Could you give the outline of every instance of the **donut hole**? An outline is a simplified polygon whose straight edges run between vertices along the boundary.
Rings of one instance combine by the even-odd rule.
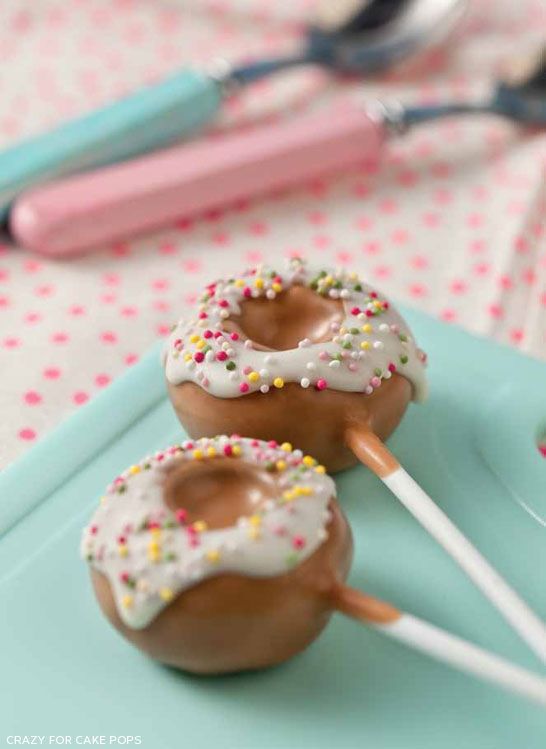
[[[297,348],[300,341],[307,339],[312,343],[318,343],[330,340],[333,336],[332,323],[341,323],[344,318],[343,305],[341,301],[321,296],[310,288],[300,285],[294,285],[271,300],[264,297],[246,299],[242,302],[240,315],[232,316],[225,324],[226,329],[236,330],[254,343],[256,348],[279,351]]]
[[[266,471],[260,467],[235,458],[223,458],[219,457],[200,461],[179,461],[167,474],[164,486],[164,501],[169,508],[174,511],[181,509],[186,511],[188,525],[197,521],[206,521],[208,529],[219,529],[234,525],[241,516],[252,515],[267,499],[275,499],[279,494],[277,476]]]

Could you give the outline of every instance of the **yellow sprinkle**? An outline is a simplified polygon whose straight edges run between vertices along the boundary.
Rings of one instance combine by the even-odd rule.
[[[314,493],[313,492],[312,488],[308,486],[299,486],[295,487],[296,494],[299,496],[309,496]]]
[[[259,372],[253,371],[248,374],[248,380],[254,383],[258,381],[260,378]]]
[[[284,381],[281,377],[277,377],[273,380],[273,384],[275,388],[281,389],[284,385]]]
[[[293,450],[291,443],[287,442],[285,442],[281,444],[280,449],[286,452],[292,452],[292,448]]]
[[[159,594],[162,600],[167,602],[171,601],[174,596],[174,592],[170,588],[166,587],[162,587],[159,591]]]
[[[216,455],[216,449],[212,446],[211,446],[207,448],[207,456],[210,457],[215,457]]]
[[[259,289],[262,289],[264,285],[264,282],[262,278],[256,278],[254,282],[255,287]]]
[[[364,341],[360,343],[360,348],[364,350],[368,350],[372,347],[371,346],[369,341]]]
[[[327,275],[322,279],[324,283],[328,284],[332,284],[334,279],[333,279],[331,275]]]
[[[154,553],[158,552],[160,550],[160,546],[158,542],[156,541],[152,541],[148,544],[148,548],[149,552]]]
[[[156,563],[160,561],[161,556],[159,551],[158,550],[154,551],[149,549],[148,554],[148,559],[152,562]]]
[[[341,328],[340,326],[339,333],[342,334],[346,334],[347,332],[347,328],[343,326]]]
[[[382,302],[381,302],[378,300],[374,300],[373,305],[378,309],[383,307]]]
[[[118,550],[119,556],[122,557],[126,557],[128,554],[128,549],[127,545],[121,544],[123,545],[119,545]]]
[[[133,600],[134,600],[132,595],[124,595],[121,600],[122,604],[125,608],[131,608],[133,604]]]
[[[212,549],[208,551],[207,550],[206,556],[207,560],[212,563],[216,563],[219,561],[220,557],[220,552],[216,549]]]
[[[184,356],[185,361],[190,361],[192,359],[192,355],[188,353]]]
[[[132,465],[129,469],[129,473],[133,475],[136,474],[140,473],[141,469],[140,466],[136,465]]]
[[[257,528],[250,528],[248,532],[248,536],[253,540],[256,540],[260,538],[261,534],[260,535],[260,530]]]
[[[316,460],[310,456],[306,455],[303,459],[303,464],[310,467],[316,465]]]
[[[257,527],[261,525],[262,521],[262,519],[260,515],[253,515],[248,518],[248,520],[251,526]]]
[[[197,342],[195,345],[198,350],[202,349],[206,344],[205,340],[201,339],[197,341]]]
[[[155,527],[150,530],[152,537],[156,539],[160,537],[161,533],[161,529]]]
[[[276,462],[276,467],[278,471],[283,471],[286,469],[287,465],[285,461],[284,460],[280,460]]]
[[[318,465],[315,469],[316,472],[320,474],[324,474],[326,473],[326,469],[325,466],[321,465]]]
[[[290,490],[286,490],[283,494],[282,496],[285,501],[290,501],[294,500],[296,495],[295,495],[294,491]]]
[[[242,279],[237,279],[234,283],[235,286],[239,288],[241,288],[245,286],[245,281]]]
[[[358,274],[355,272],[351,272],[349,275],[349,280],[353,281],[357,281],[358,279]]]
[[[203,459],[204,455],[203,451],[200,449],[194,449],[192,453],[194,459],[198,460]]]
[[[189,339],[191,343],[195,343],[200,340],[200,336],[196,334],[193,334]]]
[[[232,448],[232,455],[239,456],[241,455],[242,451],[241,447],[238,445],[233,445]]]
[[[276,293],[280,293],[282,290],[282,285],[279,283],[276,282],[272,284],[272,290],[276,292]]]
[[[362,332],[367,333],[373,332],[372,331],[373,329],[371,324],[367,323],[366,324],[362,326]]]
[[[193,527],[195,531],[199,532],[203,532],[207,530],[208,527],[206,522],[204,521],[197,521],[193,523]]]

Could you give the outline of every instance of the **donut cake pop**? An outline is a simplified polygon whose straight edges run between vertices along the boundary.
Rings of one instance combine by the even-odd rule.
[[[546,681],[392,606],[344,585],[352,561],[352,533],[335,497],[335,484],[320,464],[289,445],[246,438],[221,436],[186,442],[146,458],[123,473],[108,488],[82,538],[81,554],[90,564],[92,581],[98,602],[107,618],[129,641],[159,661],[194,673],[214,674],[261,668],[277,664],[300,652],[318,636],[335,610],[342,612],[451,665],[546,704]]]
[[[162,355],[169,395],[181,423],[192,438],[235,432],[247,436],[297,444],[332,472],[349,467],[359,460],[370,468],[457,562],[532,649],[546,663],[546,626],[401,466],[384,442],[399,424],[411,400],[422,401],[426,396],[425,355],[417,346],[410,328],[385,296],[349,271],[310,267],[300,259],[292,259],[285,271],[264,265],[207,285],[194,315],[175,324]]]

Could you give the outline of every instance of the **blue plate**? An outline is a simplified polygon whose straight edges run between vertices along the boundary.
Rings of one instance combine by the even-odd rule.
[[[182,433],[166,400],[157,349],[0,476],[0,572],[2,667],[1,725],[4,736],[23,734],[81,736],[140,736],[143,748],[329,749],[333,746],[345,749],[545,749],[546,713],[537,707],[449,669],[336,615],[322,637],[306,652],[283,666],[259,673],[219,678],[191,677],[160,666],[130,647],[103,619],[93,598],[85,565],[78,560],[79,534],[103,488],[115,474],[144,454],[181,439]],[[546,616],[546,463],[535,446],[546,419],[546,365],[412,312],[406,312],[420,342],[431,354],[431,398],[425,406],[412,408],[392,440],[392,449],[448,514],[542,616]],[[337,476],[340,497],[353,526],[357,551],[350,582],[537,671],[541,669],[532,655],[441,549],[372,475],[360,467]]]

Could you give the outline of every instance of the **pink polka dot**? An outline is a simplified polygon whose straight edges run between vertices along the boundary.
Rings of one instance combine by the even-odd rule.
[[[7,281],[9,277],[9,273],[7,269],[0,268],[0,282]]]
[[[315,235],[312,240],[315,247],[319,249],[324,249],[332,244],[332,240],[330,236],[323,234]]]
[[[61,375],[61,370],[55,367],[49,367],[43,370],[43,374],[44,378],[52,380],[58,379]]]
[[[509,335],[511,342],[517,345],[523,341],[524,337],[524,331],[519,328],[515,328],[510,331]]]
[[[110,344],[116,343],[118,339],[116,334],[114,332],[110,331],[105,331],[100,334],[100,340],[105,343]]]
[[[190,273],[198,273],[202,268],[202,264],[200,260],[196,259],[187,259],[182,262],[182,266],[185,272]]]
[[[350,264],[354,262],[354,255],[347,251],[340,251],[336,253],[336,261],[342,265],[346,265]]]
[[[404,244],[408,242],[409,236],[409,232],[404,229],[397,229],[391,233],[391,238],[392,242],[396,244]]]
[[[14,349],[19,347],[21,342],[20,339],[13,337],[8,337],[4,339],[3,338],[2,344],[4,348],[9,349]]]
[[[61,345],[69,341],[69,335],[65,332],[60,331],[51,335],[50,339],[52,343]]]
[[[124,358],[124,363],[129,366],[133,365],[134,364],[138,361],[138,355],[133,353],[129,353],[131,354],[127,354]]]
[[[378,265],[373,268],[372,272],[375,277],[379,279],[386,279],[390,277],[392,273],[391,267],[385,264],[381,264],[383,265]]]
[[[427,295],[428,291],[424,284],[418,283],[413,283],[408,288],[408,292],[412,297],[419,298],[423,297]]]
[[[506,275],[502,275],[499,279],[498,283],[501,288],[505,290],[511,290],[513,287],[513,282],[510,276]]]
[[[433,199],[435,203],[445,204],[450,202],[453,200],[453,196],[452,192],[444,188],[440,188],[435,190],[433,194]]]
[[[526,254],[529,250],[529,242],[524,236],[520,236],[515,239],[514,246],[518,254]]]
[[[255,221],[250,224],[249,229],[250,233],[257,236],[263,236],[269,232],[269,227],[267,223],[263,221]]]
[[[113,293],[104,293],[106,294],[101,294],[99,298],[102,302],[106,304],[110,304],[115,303],[117,299],[117,295]]]
[[[186,218],[182,218],[176,221],[175,226],[178,230],[183,231],[189,231],[193,228],[194,222],[190,219]]]
[[[430,228],[434,228],[440,224],[440,216],[438,213],[430,212],[425,212],[422,216],[422,221],[424,225]]]
[[[379,210],[384,213],[390,214],[396,212],[398,209],[398,205],[396,201],[392,199],[387,198],[380,201],[378,205]]]
[[[162,291],[168,288],[170,284],[169,280],[164,278],[160,278],[152,281],[151,284],[152,289],[158,291]]]
[[[120,309],[120,315],[124,317],[133,317],[137,315],[138,313],[138,309],[134,306],[125,306]]]
[[[167,336],[170,332],[171,328],[171,326],[166,324],[160,324],[156,327],[156,331],[159,336],[163,337]]]
[[[457,315],[456,311],[450,308],[446,308],[440,312],[440,318],[444,321],[449,323],[453,322],[457,319]]]
[[[485,241],[480,239],[471,241],[469,245],[469,249],[472,254],[480,254],[487,250],[487,245]]]
[[[175,254],[177,250],[177,246],[172,242],[166,241],[160,243],[158,247],[158,252],[163,255],[171,255]]]
[[[485,262],[481,262],[474,265],[473,269],[474,273],[478,276],[484,276],[489,273],[491,268],[490,264]]]
[[[478,228],[484,225],[485,220],[483,215],[478,213],[472,213],[467,216],[466,223],[471,228]]]
[[[30,324],[34,324],[41,321],[43,319],[41,314],[36,312],[30,312],[25,315],[23,319],[26,323]]]
[[[72,399],[75,404],[79,405],[83,404],[89,400],[89,398],[88,394],[82,391],[78,391],[73,394]]]
[[[356,222],[356,225],[359,230],[363,231],[367,231],[373,226],[373,222],[370,218],[363,216],[365,217],[358,218]]]
[[[109,375],[105,374],[98,374],[95,378],[95,384],[99,387],[104,387],[108,385],[110,383],[111,379]]]
[[[375,255],[381,253],[381,247],[380,243],[376,241],[371,241],[373,242],[368,242],[364,244],[362,250],[367,255]]]
[[[497,304],[491,304],[488,308],[488,314],[494,319],[500,319],[504,316],[504,311],[501,305]]]
[[[522,273],[521,277],[524,283],[530,286],[535,283],[537,278],[536,273],[533,268],[526,268]]]
[[[84,307],[80,305],[72,305],[68,310],[70,315],[76,317],[85,315],[86,311]]]
[[[409,263],[411,267],[416,268],[414,269],[422,270],[428,267],[429,263],[428,258],[423,255],[414,255],[409,259]]]
[[[325,213],[321,211],[311,211],[307,216],[307,220],[311,223],[315,225],[321,225],[327,222],[327,217]]]
[[[545,307],[546,307],[546,292],[543,292],[540,296],[540,304]]]
[[[0,308],[6,308],[10,305],[10,301],[8,297],[6,296],[0,296]]]
[[[35,391],[28,391],[23,395],[23,399],[27,405],[36,405],[41,403],[42,399],[41,395]]]
[[[219,245],[225,245],[229,243],[230,239],[228,232],[218,232],[213,234],[211,238],[213,243]]]
[[[110,251],[114,257],[125,257],[131,254],[131,248],[128,242],[119,241],[113,244]]]
[[[21,440],[30,441],[34,440],[37,436],[35,430],[27,427],[20,430],[18,435]]]
[[[40,285],[34,289],[34,295],[41,297],[47,297],[52,295],[54,291],[54,287],[50,284]]]
[[[450,283],[449,288],[452,293],[457,295],[461,295],[466,293],[468,289],[467,283],[461,279],[456,279]]]
[[[113,273],[106,273],[102,275],[102,281],[105,285],[112,286],[116,286],[120,284],[121,279],[119,274]]]
[[[171,303],[163,299],[157,299],[152,302],[152,307],[156,310],[163,312],[165,312],[171,309]]]

